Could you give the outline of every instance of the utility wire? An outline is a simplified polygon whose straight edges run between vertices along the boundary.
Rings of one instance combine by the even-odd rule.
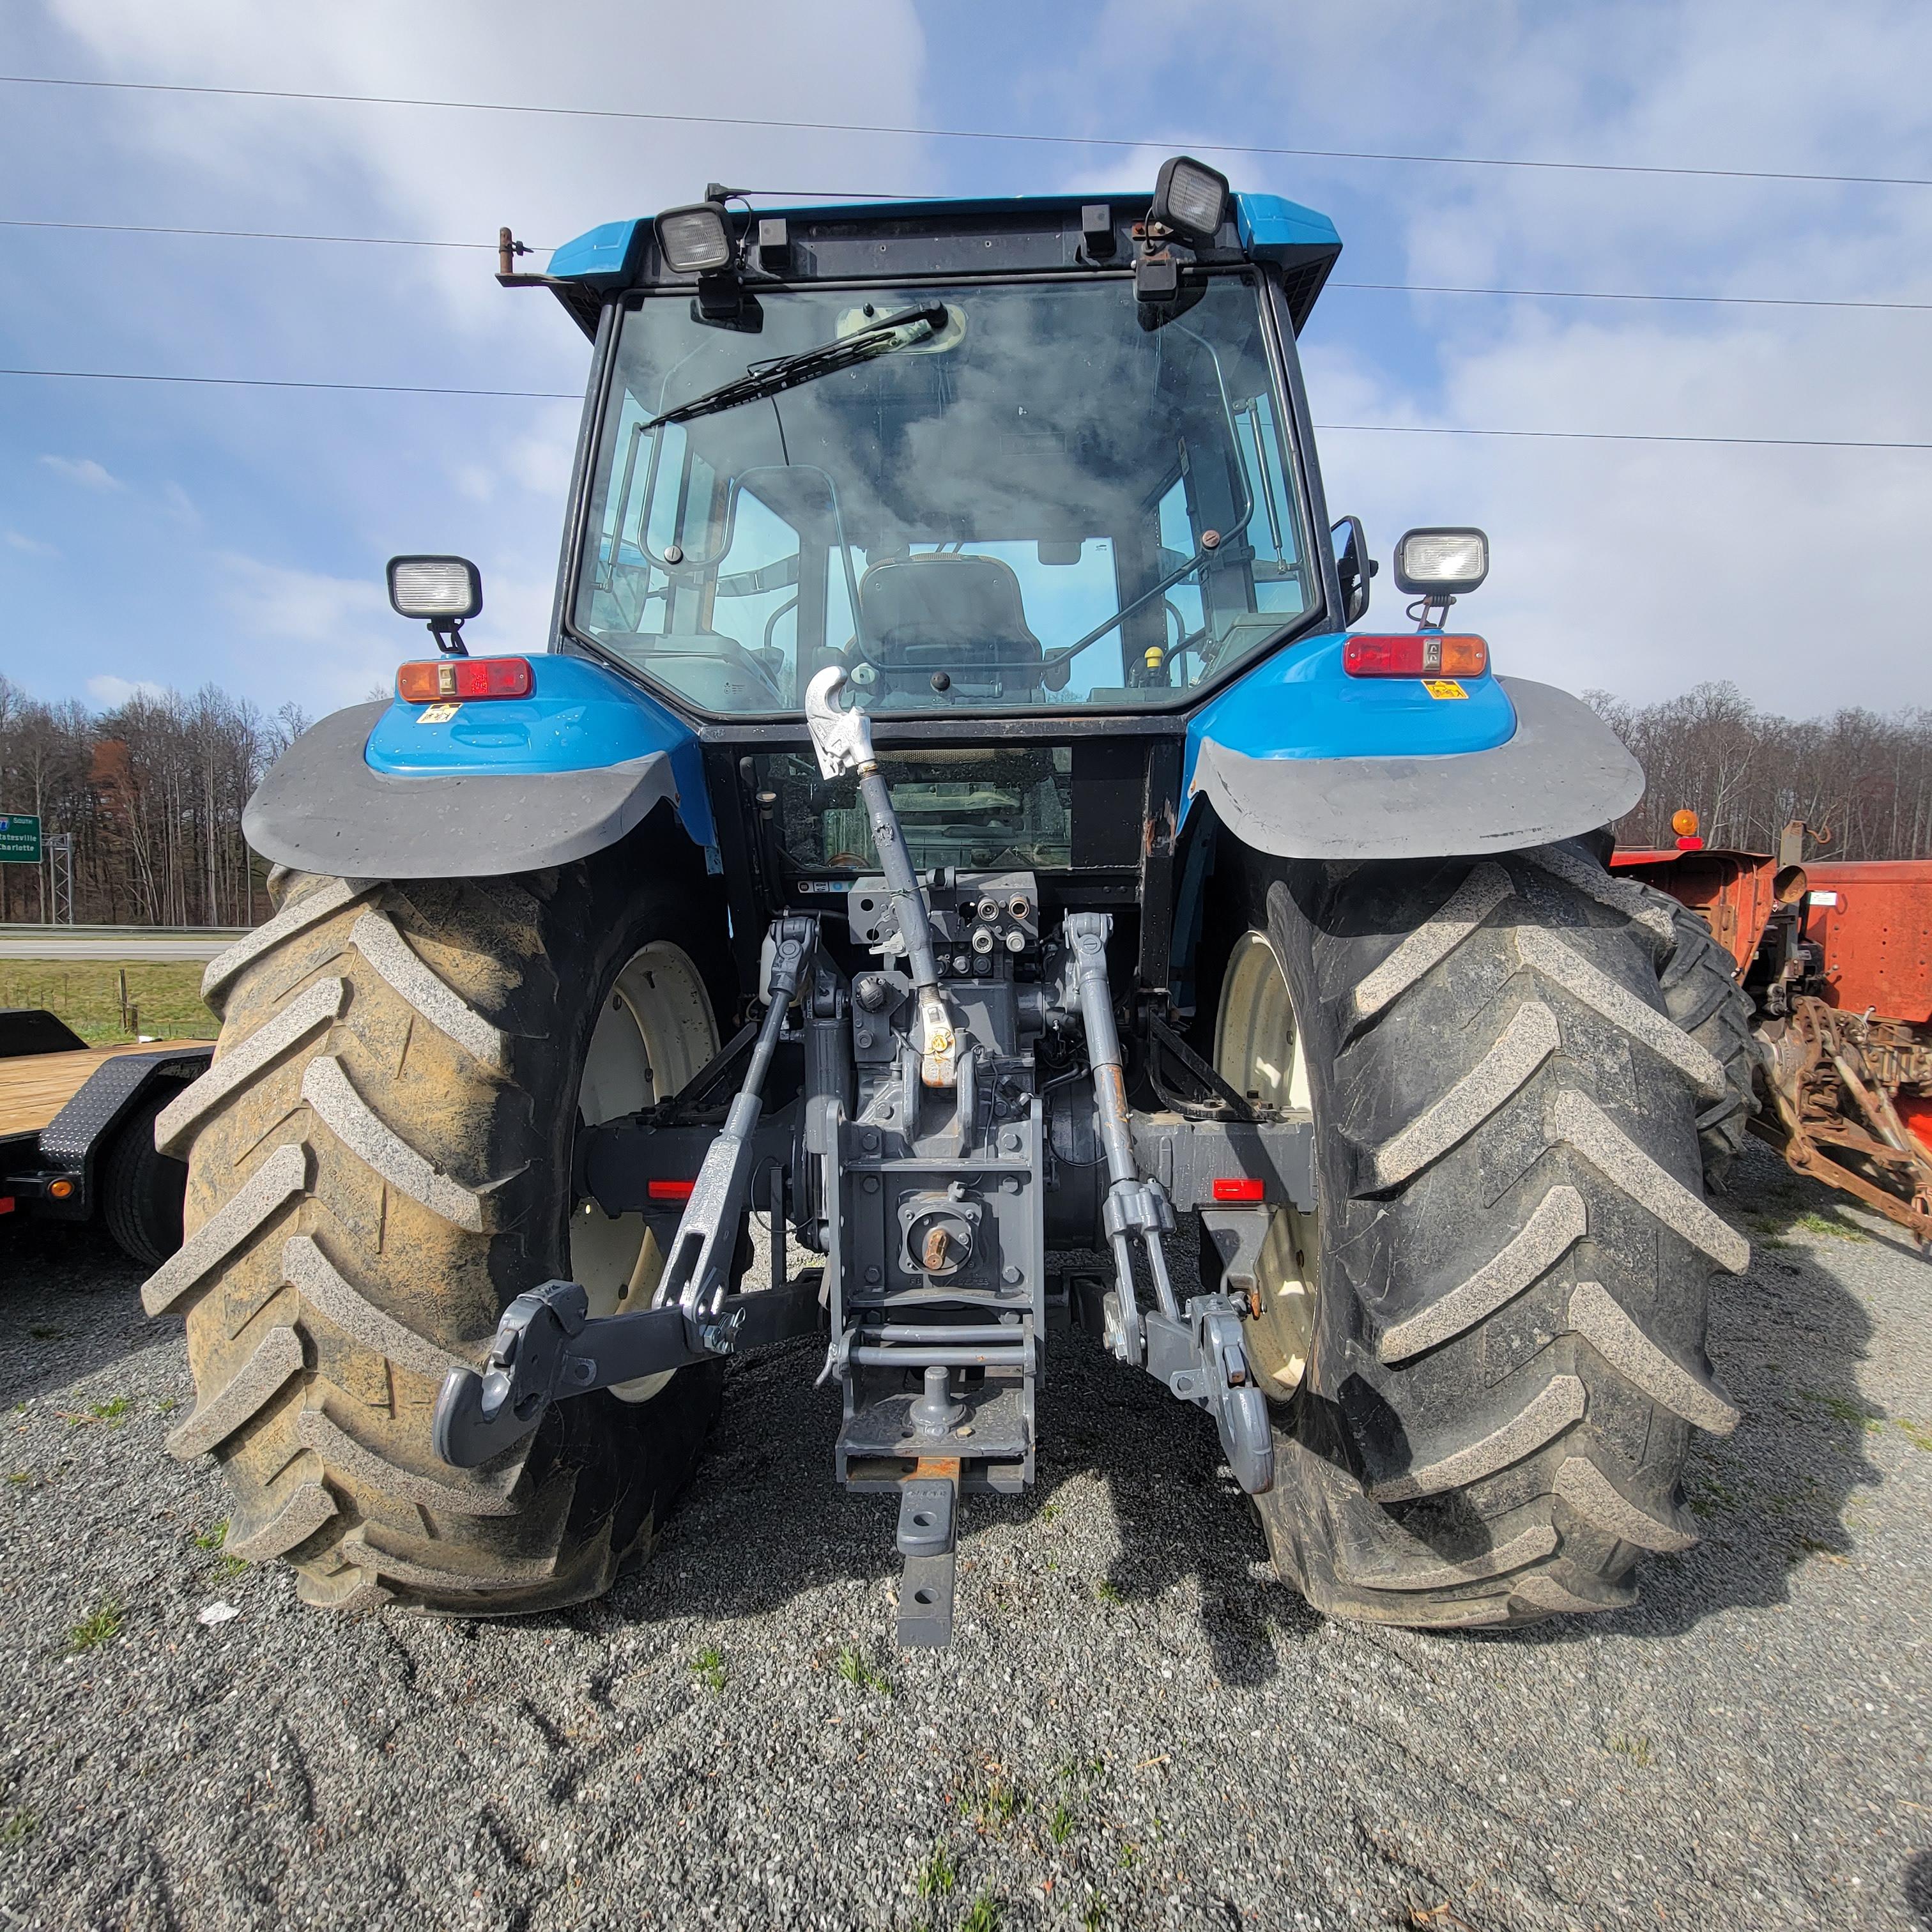
[[[1316,423],[1312,427],[1325,433],[1376,433],[1497,436],[1513,438],[1894,451],[1932,451],[1932,441],[1896,441],[1634,433],[1414,424]],[[0,367],[0,376],[250,387],[265,388],[582,401],[580,393],[423,386]]]
[[[338,92],[1,74],[0,83],[40,87],[416,108],[669,124],[750,128],[1136,151],[1156,145],[1150,139],[682,113],[629,109],[573,107],[534,104],[370,95]],[[1616,164],[1532,158],[1510,158],[1318,148],[1198,141],[1174,145],[1213,154],[1680,178],[1773,181],[1838,185],[1932,187],[1932,178],[1798,171]]]
[[[1830,298],[1619,290],[1588,290],[1356,281],[1337,278],[1324,285],[1330,290],[1557,300],[1574,300],[1932,313],[1932,302],[1865,298]],[[236,238],[301,243],[359,244],[496,252],[498,242],[388,236],[357,236],[0,218],[0,227],[197,238]],[[760,195],[832,194],[840,191],[742,190]],[[854,194],[851,198],[898,200],[916,197]],[[530,254],[553,253],[545,244],[525,244]]]

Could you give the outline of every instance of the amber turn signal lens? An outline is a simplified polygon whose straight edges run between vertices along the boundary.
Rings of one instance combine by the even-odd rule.
[[[526,697],[533,688],[533,670],[527,658],[519,657],[494,658],[446,657],[436,660],[413,662],[399,666],[396,687],[398,697],[404,702],[422,704]]]
[[[75,1184],[69,1179],[57,1179],[49,1184],[48,1192],[51,1198],[64,1201],[72,1196],[75,1191]]]
[[[1674,813],[1671,822],[1673,832],[1680,837],[1687,837],[1696,835],[1700,829],[1700,818],[1695,811],[1682,808]]]

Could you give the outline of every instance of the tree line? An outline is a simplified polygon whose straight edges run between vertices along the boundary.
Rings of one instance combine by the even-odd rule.
[[[1756,708],[1732,682],[1702,683],[1678,698],[1638,706],[1600,691],[1585,696],[1637,758],[1648,780],[1644,799],[1616,828],[1619,844],[1670,847],[1674,842],[1671,818],[1681,808],[1696,811],[1706,845],[1775,854],[1780,828],[1793,820],[1804,820],[1817,842],[1807,850],[1838,860],[1900,860],[1932,856],[1932,710],[1922,707],[1883,716],[1864,709],[1844,709],[1825,718],[1793,719]]]
[[[207,685],[194,695],[141,692],[102,712],[74,700],[52,704],[32,698],[0,675],[0,812],[38,814],[44,836],[73,836],[74,917],[78,923],[245,926],[266,916],[266,862],[250,852],[241,834],[242,808],[263,772],[308,722],[292,705],[269,718],[256,705]],[[0,921],[40,922],[52,909],[51,860],[40,865],[0,864]]]
[[[0,812],[38,813],[46,832],[74,835],[74,918],[83,924],[250,926],[266,916],[266,862],[248,850],[241,831],[242,808],[262,772],[308,721],[292,705],[271,716],[209,684],[194,694],[140,693],[106,711],[35,700],[0,676]],[[1648,775],[1646,797],[1616,828],[1621,844],[1670,846],[1672,814],[1684,806],[1697,812],[1707,844],[1775,852],[1780,828],[1793,818],[1805,820],[1834,858],[1895,859],[1932,856],[1932,710],[1884,716],[1854,708],[1820,719],[1795,720],[1756,709],[1732,683],[1703,684],[1676,698],[1640,706],[1599,691],[1586,696],[1631,750]],[[0,921],[41,921],[49,909],[47,867],[0,864]]]

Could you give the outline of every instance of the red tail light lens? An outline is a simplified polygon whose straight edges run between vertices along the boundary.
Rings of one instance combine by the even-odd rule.
[[[688,1201],[694,1190],[694,1180],[664,1180],[654,1179],[647,1182],[647,1198],[652,1201],[679,1202]]]
[[[526,697],[533,690],[533,669],[527,659],[520,657],[489,658],[447,657],[436,660],[413,662],[399,666],[396,687],[398,698],[405,702],[422,704]]]
[[[1456,677],[1481,676],[1488,669],[1488,651],[1484,639],[1473,635],[1421,632],[1399,634],[1350,636],[1345,643],[1343,662],[1346,672],[1353,676]]]
[[[1264,1184],[1260,1178],[1216,1178],[1212,1183],[1212,1197],[1215,1201],[1235,1203],[1258,1203],[1264,1200]]]

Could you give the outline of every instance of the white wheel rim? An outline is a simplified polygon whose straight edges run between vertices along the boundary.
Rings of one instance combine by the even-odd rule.
[[[653,941],[627,961],[606,994],[585,1056],[578,1098],[578,1115],[586,1127],[633,1112],[680,1090],[716,1052],[718,1040],[710,1004],[697,969],[682,950],[668,941]],[[610,1217],[587,1198],[574,1202],[569,1223],[568,1263],[572,1277],[585,1287],[593,1316],[648,1305],[662,1271],[663,1255],[642,1214]],[[614,1386],[610,1392],[627,1402],[647,1400],[670,1382],[668,1372]]]
[[[1237,1090],[1260,1106],[1308,1109],[1312,1102],[1306,1060],[1282,964],[1264,934],[1250,931],[1236,944],[1224,976],[1216,1032],[1215,1070]],[[1285,1207],[1272,1216],[1256,1271],[1260,1306],[1246,1326],[1252,1352],[1271,1396],[1286,1400],[1304,1376],[1312,1335],[1319,1233],[1318,1215]]]

